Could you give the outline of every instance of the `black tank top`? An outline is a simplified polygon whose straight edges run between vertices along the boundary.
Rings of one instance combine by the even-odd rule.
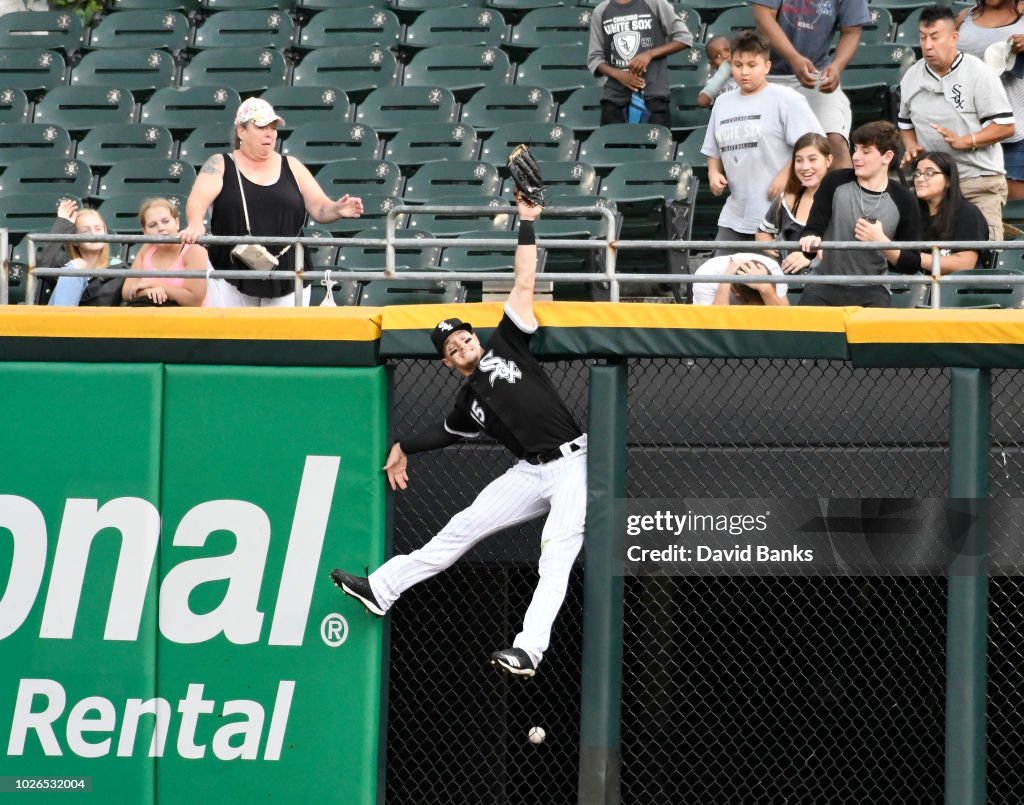
[[[244,187],[251,231],[254,236],[297,236],[305,223],[306,213],[303,199],[286,157],[282,157],[281,172],[277,182],[268,186],[255,184],[241,174],[241,180]],[[225,165],[222,190],[212,204],[211,235],[242,236],[247,234],[244,214],[235,164],[230,155],[224,153]],[[228,280],[243,293],[254,297],[267,298],[282,296],[294,291],[294,283],[286,280]],[[209,247],[209,257],[214,268],[247,268],[231,256],[232,246],[216,246]],[[280,270],[294,271],[294,247],[278,258]],[[276,256],[283,246],[267,246],[270,252]]]

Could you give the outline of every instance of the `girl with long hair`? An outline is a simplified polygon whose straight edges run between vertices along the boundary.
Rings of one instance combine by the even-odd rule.
[[[127,278],[122,289],[122,297],[129,306],[201,306],[207,294],[206,278],[155,277],[151,278]],[[206,270],[208,266],[207,250],[198,244],[167,243],[163,244],[143,244],[132,265],[133,270]],[[138,215],[145,235],[179,236],[180,216],[177,206],[166,198],[148,198],[143,201]]]
[[[64,267],[82,270],[106,268],[121,262],[118,258],[110,259],[110,243],[98,241],[68,242],[66,248],[69,260]],[[88,304],[110,304],[110,302],[83,299],[90,282],[90,277],[62,276],[58,280],[48,303],[53,306],[76,306]],[[74,201],[64,200],[59,208],[59,215],[73,222],[75,234],[90,234],[107,235],[108,231],[106,224],[99,212],[93,209],[78,209]]]
[[[925,153],[919,158],[912,176],[921,214],[923,241],[988,241],[988,226],[986,220],[976,206],[965,199],[960,192],[957,166],[951,156],[944,152],[933,151]],[[985,250],[980,249],[940,250],[940,270],[944,274],[977,268]],[[932,252],[926,250],[921,253],[921,268],[929,273],[932,269]]]

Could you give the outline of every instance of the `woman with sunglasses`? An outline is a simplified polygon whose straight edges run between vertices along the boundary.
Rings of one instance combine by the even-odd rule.
[[[947,153],[927,152],[920,157],[912,174],[915,192],[918,199],[922,221],[923,239],[927,241],[988,241],[988,227],[985,219],[976,206],[963,198],[959,188],[957,165]],[[986,250],[980,249],[940,250],[940,268],[942,275],[979,267],[987,255]],[[932,271],[932,251],[923,251],[921,255],[921,268],[928,273]]]

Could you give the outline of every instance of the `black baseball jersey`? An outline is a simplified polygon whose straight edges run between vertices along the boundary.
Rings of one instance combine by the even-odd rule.
[[[557,448],[562,444],[581,436],[582,432],[561,399],[543,368],[529,350],[529,342],[533,332],[526,332],[512,319],[507,308],[490,341],[483,347],[484,353],[477,367],[458,391],[453,409],[445,419],[445,429],[455,435],[473,439],[485,431],[519,458],[531,457]]]

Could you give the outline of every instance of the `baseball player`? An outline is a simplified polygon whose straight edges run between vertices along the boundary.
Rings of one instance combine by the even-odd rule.
[[[500,322],[486,346],[482,344],[469,323],[453,317],[438,323],[430,336],[445,365],[466,377],[444,422],[394,444],[384,467],[392,489],[407,489],[407,455],[447,446],[486,433],[509,449],[519,460],[505,473],[490,483],[468,508],[457,514],[423,547],[407,555],[395,556],[366,578],[335,569],[330,576],[345,593],[358,599],[369,612],[382,617],[406,589],[443,571],[479,541],[507,527],[547,514],[542,534],[539,581],[513,647],[493,652],[491,661],[498,669],[523,677],[532,677],[548,646],[552,625],[564,598],[571,568],[582,546],[586,504],[586,439],[541,366],[529,351],[529,342],[538,325],[532,308],[537,259],[534,225],[543,208],[518,196],[517,200],[520,225],[514,261],[515,279]]]

